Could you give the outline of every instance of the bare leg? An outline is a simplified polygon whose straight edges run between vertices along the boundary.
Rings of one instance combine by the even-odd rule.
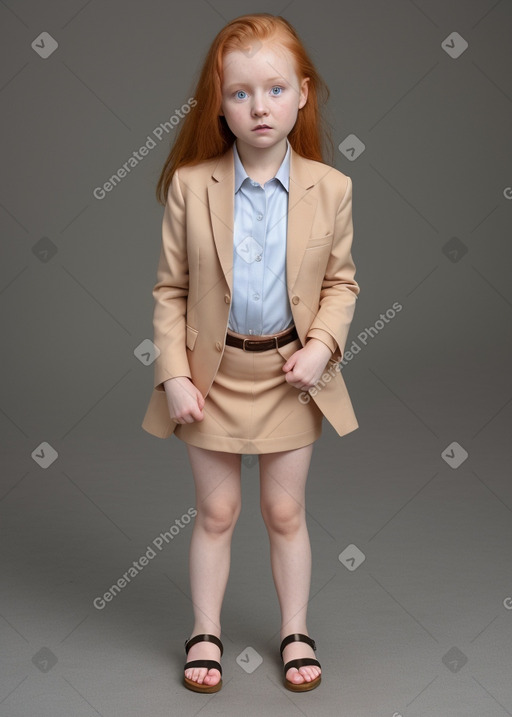
[[[241,488],[240,481],[241,455],[204,449],[186,444],[195,484],[197,513],[194,524],[189,553],[190,582],[195,622],[190,638],[200,633],[209,633],[221,637],[220,614],[230,568],[231,539],[241,508]],[[220,649],[212,643],[200,642],[190,648],[186,660],[211,659],[220,661]],[[219,670],[196,667],[185,670],[185,675],[193,681],[212,686],[220,682]]]
[[[291,633],[299,632],[307,635],[306,618],[309,597],[311,573],[311,549],[305,516],[305,487],[314,443],[298,449],[259,455],[260,469],[260,489],[261,511],[269,535],[272,572],[280,605],[282,621],[280,639]],[[317,666],[305,666],[298,669],[293,667],[287,671],[287,679],[298,684],[311,681],[322,672]],[[300,657],[315,657],[315,651],[305,643],[295,642],[285,647],[283,654],[284,662]]]

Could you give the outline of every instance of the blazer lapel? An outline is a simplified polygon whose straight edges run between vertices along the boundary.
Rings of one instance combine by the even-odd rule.
[[[316,183],[309,170],[307,161],[290,147],[290,177],[288,203],[286,268],[288,291],[291,292],[295,283],[307,242],[310,236],[317,200],[309,195],[308,190]],[[213,236],[221,266],[230,290],[232,293],[233,251],[234,211],[234,165],[233,148],[231,147],[219,160],[211,174],[215,182],[207,187]]]
[[[221,266],[232,295],[234,211],[234,157],[232,147],[221,156],[212,173],[215,182],[207,186],[211,222],[213,231],[213,236]]]
[[[289,294],[291,294],[298,274],[307,242],[311,234],[311,229],[318,199],[310,195],[309,190],[316,183],[310,172],[307,161],[291,148],[290,167],[290,177],[288,203],[286,277]]]

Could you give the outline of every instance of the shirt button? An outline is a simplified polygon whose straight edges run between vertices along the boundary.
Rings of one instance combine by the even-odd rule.
[[[300,300],[298,296],[293,296],[292,299],[292,303],[295,305],[300,302],[298,301]]]
[[[222,350],[222,345],[220,341],[217,341],[215,345],[217,350],[220,351]]]
[[[262,220],[263,216],[263,214],[262,213],[258,213],[256,217],[258,221]]]
[[[227,295],[224,295],[224,299],[226,304],[229,304],[230,303],[230,299],[229,295],[225,294]]]
[[[258,293],[254,293],[253,296],[254,299],[257,300],[261,297],[260,296]]]
[[[256,256],[255,259],[255,260],[259,262],[259,260],[260,262],[262,258],[261,254],[260,254]]]

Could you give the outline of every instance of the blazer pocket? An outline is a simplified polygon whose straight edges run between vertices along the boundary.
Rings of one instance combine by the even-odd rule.
[[[198,330],[194,328],[187,324],[186,325],[186,347],[193,351],[198,334]]]
[[[324,246],[332,243],[333,236],[333,232],[319,236],[309,238],[306,244],[306,249],[314,248]]]

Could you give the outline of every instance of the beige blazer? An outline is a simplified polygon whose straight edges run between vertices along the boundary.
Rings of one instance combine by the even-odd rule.
[[[193,166],[184,166],[174,173],[163,215],[161,249],[153,295],[155,300],[153,320],[154,343],[161,352],[154,362],[154,387],[142,424],[144,431],[161,438],[171,436],[177,424],[170,417],[163,382],[173,376],[188,376],[206,399],[223,355],[232,293],[234,201],[234,159],[232,146],[224,155]],[[320,338],[331,347],[332,355],[320,380],[308,393],[296,389],[298,400],[313,400],[340,436],[357,429],[358,425],[346,386],[339,367],[360,289],[354,278],[355,268],[351,254],[353,234],[351,178],[326,164],[303,158],[291,148],[287,227],[286,280],[291,310],[300,341],[303,347],[308,336]]]

